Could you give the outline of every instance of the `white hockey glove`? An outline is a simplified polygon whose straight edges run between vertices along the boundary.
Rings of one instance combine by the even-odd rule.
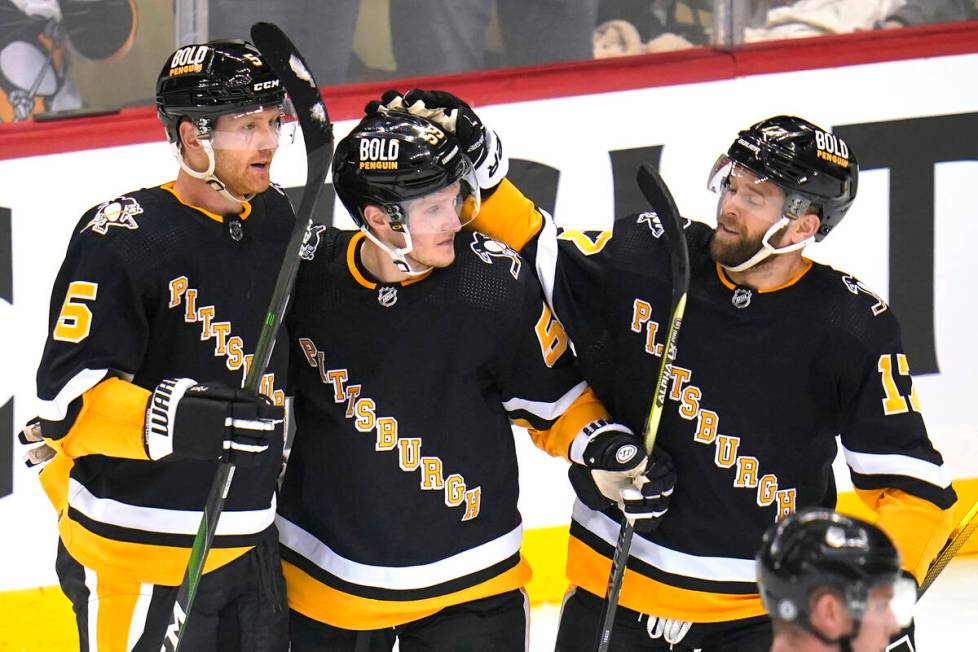
[[[466,102],[446,91],[412,89],[402,96],[396,89],[385,92],[380,101],[372,101],[364,108],[367,115],[382,110],[406,112],[430,120],[456,136],[463,150],[473,164],[483,197],[487,197],[501,182],[508,172],[509,161],[503,151],[501,141],[493,130],[487,127]]]
[[[654,461],[650,462],[642,449],[641,442],[630,431],[617,424],[606,423],[587,439],[582,451],[575,451],[582,447],[582,442],[576,441],[572,446],[571,459],[584,462],[572,464],[569,473],[570,481],[582,503],[594,510],[603,510],[614,504],[634,523],[636,531],[646,533],[655,529],[667,511],[676,480],[671,458],[664,450],[657,449]]]
[[[152,460],[159,460],[172,454],[182,457],[206,460],[225,460],[240,466],[251,466],[260,463],[259,455],[268,450],[275,438],[283,439],[284,408],[273,405],[264,397],[218,384],[198,385],[193,379],[165,379],[155,388],[147,407],[144,436],[147,453]]]

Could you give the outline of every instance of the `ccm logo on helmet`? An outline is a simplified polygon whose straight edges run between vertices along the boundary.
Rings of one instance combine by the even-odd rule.
[[[849,151],[845,142],[832,134],[824,132],[820,130],[815,130],[815,135],[817,151],[817,156],[822,159],[826,160],[842,167],[849,167]]]
[[[359,143],[360,148],[359,152],[360,156],[359,169],[375,169],[394,170],[398,169],[399,141],[392,139],[388,140],[379,138],[361,138]]]
[[[278,87],[280,84],[280,80],[274,80],[256,83],[252,86],[254,91],[259,91],[266,90]]]

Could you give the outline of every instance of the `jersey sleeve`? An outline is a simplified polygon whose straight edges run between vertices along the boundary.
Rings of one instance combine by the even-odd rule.
[[[52,290],[47,338],[37,374],[38,408],[42,433],[48,444],[69,457],[97,454],[136,459],[148,459],[143,443],[143,425],[150,392],[129,382],[141,363],[149,334],[149,322],[146,312],[148,297],[143,296],[135,279],[136,270],[120,249],[117,234],[101,235],[81,227],[73,236]]]
[[[601,339],[585,329],[600,328],[602,307],[606,296],[606,280],[612,267],[612,231],[576,231],[559,229],[549,213],[539,209],[508,180],[504,180],[482,207],[473,227],[519,251],[534,267],[546,301],[568,332],[571,340],[594,341]]]
[[[549,454],[569,459],[572,442],[608,423],[608,413],[578,371],[566,332],[540,294],[540,287],[535,278],[524,270],[520,277],[522,301],[504,332],[504,341],[500,343],[499,381],[503,399],[503,406],[513,423],[527,428],[535,444]]]
[[[920,580],[952,529],[952,508],[956,497],[941,456],[928,437],[919,402],[912,380],[908,360],[903,350],[898,323],[887,307],[882,312],[851,328],[857,343],[840,389],[844,419],[841,425],[843,451],[857,495],[878,514],[878,524],[893,540],[901,554],[903,568]]]

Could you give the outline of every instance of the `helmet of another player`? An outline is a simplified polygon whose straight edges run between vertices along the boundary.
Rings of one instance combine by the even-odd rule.
[[[916,583],[901,574],[899,554],[888,536],[874,525],[822,508],[810,508],[788,516],[765,531],[756,564],[762,602],[773,620],[794,624],[808,631],[824,643],[832,645],[857,638],[861,625],[891,616],[901,628],[909,625],[916,598]],[[841,600],[853,620],[852,632],[838,640],[831,640],[811,623],[811,610],[815,599],[825,592],[831,592]]]
[[[739,133],[727,152],[718,158],[711,171],[707,187],[722,196],[729,184],[730,176],[742,167],[749,171],[755,183],[770,181],[782,189],[785,195],[783,204],[780,208],[781,219],[770,228],[763,238],[761,250],[747,261],[735,267],[727,267],[732,271],[744,271],[770,255],[784,253],[802,248],[813,241],[821,241],[843,218],[855,199],[858,182],[858,165],[854,154],[842,139],[801,118],[783,115],[766,119]],[[821,219],[818,231],[813,237],[791,246],[775,248],[769,244],[769,239],[791,221],[807,213],[814,213]]]
[[[156,91],[157,114],[164,127],[175,156],[184,170],[192,176],[204,180],[213,188],[232,201],[248,201],[251,197],[238,197],[230,193],[224,183],[214,175],[214,149],[248,149],[255,146],[256,131],[247,129],[225,130],[218,129],[218,119],[222,116],[242,117],[276,107],[282,111],[273,131],[276,146],[284,131],[289,139],[295,128],[295,116],[279,79],[265,63],[260,52],[252,44],[238,40],[225,40],[180,47],[168,57],[157,80]],[[187,164],[181,151],[180,124],[185,121],[191,121],[208,158],[208,168],[203,171],[194,170]]]
[[[424,273],[427,269],[414,269],[406,257],[414,249],[412,236],[456,230],[476,218],[480,205],[479,186],[471,163],[462,151],[455,137],[427,119],[404,113],[390,111],[367,116],[337,146],[332,165],[332,180],[337,194],[355,222],[368,238],[387,252],[401,271],[412,275]],[[397,246],[381,241],[369,226],[363,210],[370,205],[377,206],[383,211],[392,230],[403,236],[403,246]],[[432,201],[435,194],[440,197],[445,189],[450,189],[449,201]]]

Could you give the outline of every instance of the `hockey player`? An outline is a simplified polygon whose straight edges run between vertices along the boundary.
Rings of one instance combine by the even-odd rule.
[[[637,494],[624,503],[626,511],[650,524],[665,511],[675,476],[663,461],[649,467],[636,437],[612,421],[573,367],[566,335],[545,304],[533,272],[514,250],[479,233],[458,233],[480,208],[478,174],[453,137],[428,120],[394,112],[364,118],[338,146],[332,167],[335,192],[361,229],[353,232],[317,227],[307,244],[288,322],[296,435],[282,487],[278,519],[289,604],[292,652],[312,650],[390,650],[397,639],[402,651],[465,649],[473,652],[526,649],[528,613],[523,587],[531,573],[520,553],[522,525],[517,507],[518,471],[510,421],[528,427],[537,446],[587,466],[611,502],[631,486]],[[489,176],[493,161],[482,158],[479,173]]]
[[[916,599],[916,587],[913,581],[901,575],[899,554],[890,540],[878,527],[822,508],[808,508],[785,518],[765,532],[756,563],[761,598],[773,621],[774,642],[770,652],[829,652],[834,650],[857,652],[882,652],[891,636],[909,624]]]
[[[41,472],[40,479],[59,516],[58,575],[76,614],[81,650],[159,650],[219,458],[229,456],[237,468],[182,643],[189,650],[279,651],[287,649],[287,618],[275,527],[275,485],[281,466],[286,347],[279,346],[261,386],[264,398],[237,390],[243,383],[294,218],[288,199],[269,183],[269,168],[278,145],[286,97],[256,48],[239,40],[184,46],[168,57],[157,82],[157,111],[181,167],[175,181],[121,195],[87,211],[76,226],[52,292],[49,334],[37,375],[40,417],[25,434],[58,452]]]
[[[853,276],[803,257],[804,246],[823,239],[841,221],[855,198],[859,166],[843,140],[798,117],[776,116],[742,131],[710,172],[709,187],[719,194],[716,229],[694,221],[686,228],[691,264],[691,288],[657,446],[671,454],[680,478],[669,515],[657,530],[634,539],[617,615],[611,649],[710,649],[768,650],[771,633],[756,586],[752,560],[766,526],[804,506],[835,506],[836,492],[831,466],[840,439],[857,495],[878,514],[878,524],[900,549],[903,568],[919,581],[952,528],[950,507],[957,500],[941,457],[928,439],[896,318],[884,301]],[[633,430],[640,428],[650,405],[671,296],[670,259],[654,212],[616,219],[612,232],[565,231],[504,180],[485,203],[474,226],[518,249],[534,264],[550,303],[574,344],[584,375],[608,409]],[[564,605],[558,640],[558,650],[591,649],[621,516],[615,509],[600,511],[578,502],[573,509],[567,571],[573,588]],[[387,93],[381,103],[423,112],[445,125],[462,125],[466,147],[494,140],[468,106],[448,94],[414,91],[403,97]]]

